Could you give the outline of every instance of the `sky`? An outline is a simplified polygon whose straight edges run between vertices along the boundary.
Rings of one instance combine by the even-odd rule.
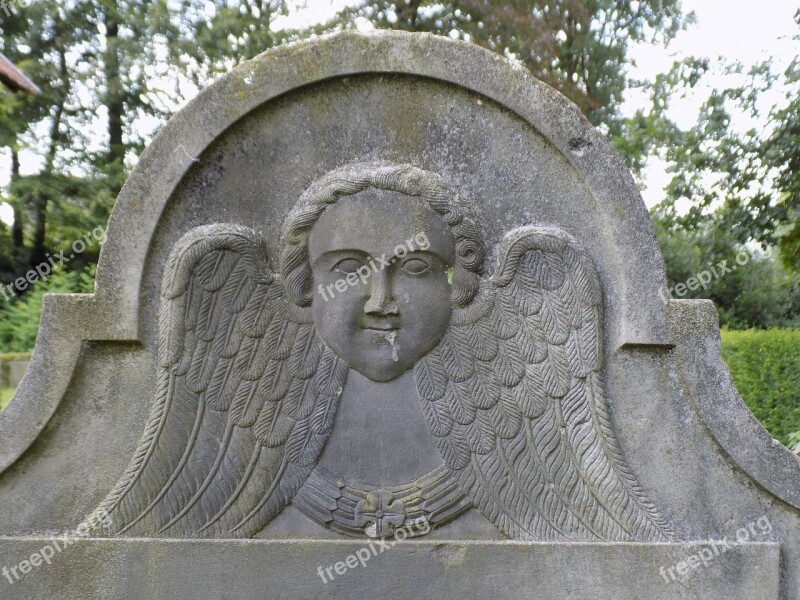
[[[776,70],[783,71],[800,52],[800,43],[792,39],[800,32],[793,17],[800,7],[800,0],[682,0],[685,12],[695,11],[697,23],[679,34],[667,47],[638,43],[629,53],[637,65],[630,70],[633,77],[652,81],[659,73],[667,72],[674,61],[691,56],[710,58],[719,70],[725,65],[739,60],[746,67],[773,58]],[[668,116],[681,128],[689,128],[696,122],[702,102],[708,98],[712,88],[720,89],[736,83],[733,77],[717,73],[708,74],[690,96],[673,104]],[[671,177],[666,171],[666,165],[657,159],[651,159],[643,177],[646,187],[641,191],[648,208],[663,199],[663,190]],[[629,93],[623,106],[623,114],[631,115],[638,109],[648,106],[641,94]],[[781,102],[785,90],[777,88],[764,96],[762,107]],[[766,126],[766,122],[755,122],[741,117],[736,124],[743,130]]]
[[[746,67],[773,57],[782,71],[800,51],[800,43],[791,39],[798,31],[793,18],[800,5],[800,0],[683,0],[684,11],[695,11],[696,23],[681,33],[666,47],[644,43],[633,46],[629,54],[635,63],[631,68],[631,75],[636,78],[650,80],[660,73],[668,71],[673,62],[689,56],[708,57],[719,71],[727,64],[740,60]],[[689,128],[696,121],[701,103],[707,98],[711,89],[726,87],[732,84],[731,77],[712,71],[690,95],[673,103],[669,115],[680,127]],[[348,0],[298,0],[289,16],[280,18],[271,25],[273,29],[301,27],[314,22],[325,21],[348,4]],[[644,173],[642,194],[647,205],[651,206],[662,200],[664,187],[670,179],[665,164],[656,157],[650,159]],[[644,94],[632,91],[627,94],[622,110],[628,116],[648,105]],[[40,168],[38,158],[24,151],[21,155],[21,170],[23,174],[35,172]],[[10,156],[0,154],[0,187],[8,184]],[[765,99],[766,105],[781,101],[782,90],[778,89]],[[0,220],[10,223],[10,207],[0,204]],[[741,119],[741,126],[746,129],[754,126],[763,128],[767,124]],[[369,23],[362,23],[359,29],[369,29]]]

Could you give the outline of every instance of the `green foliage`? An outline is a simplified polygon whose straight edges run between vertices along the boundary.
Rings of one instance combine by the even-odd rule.
[[[765,64],[751,71],[741,86],[716,91],[705,104],[696,126],[684,132],[665,116],[672,100],[698,84],[710,69],[709,59],[687,59],[652,82],[631,81],[627,70],[631,43],[647,40],[669,41],[694,18],[681,12],[681,0],[512,0],[504,3],[481,0],[357,0],[330,22],[302,32],[275,30],[275,18],[288,12],[287,0],[40,0],[0,21],[0,49],[42,89],[42,95],[0,94],[0,148],[32,151],[41,157],[41,171],[27,176],[12,170],[12,185],[0,194],[15,210],[16,229],[0,226],[0,282],[9,281],[106,220],[115,196],[150,133],[141,123],[162,121],[193,91],[179,82],[205,86],[213,76],[284,41],[319,33],[355,27],[366,19],[375,27],[429,32],[469,40],[516,61],[572,99],[609,136],[635,173],[644,167],[648,156],[659,152],[675,171],[657,228],[672,286],[725,259],[732,265],[738,252],[753,240],[778,248],[783,267],[774,260],[754,260],[689,297],[708,297],[718,303],[723,323],[736,327],[788,325],[800,315],[800,293],[797,279],[800,251],[800,93],[788,96],[785,104],[772,110],[772,133],[734,131],[733,108],[754,113],[759,96],[779,80],[800,92],[800,62],[778,76]],[[27,348],[38,321],[39,286],[13,307],[0,304],[0,343]],[[624,92],[633,86],[650,89],[653,108],[624,121],[619,112]],[[69,268],[93,264],[97,253],[86,253]],[[678,213],[676,202],[688,199],[693,207],[686,216]],[[11,327],[13,309],[32,321]],[[62,289],[73,289],[78,283],[64,280]]]
[[[41,311],[42,296],[46,293],[60,292],[69,293],[93,293],[95,268],[91,266],[81,271],[70,271],[60,270],[53,273],[45,280],[40,280],[33,285],[31,291],[23,297],[10,305],[3,299],[0,300],[5,304],[0,311],[0,352],[7,353],[23,353],[31,351],[35,343]]]
[[[788,447],[795,452],[799,452],[797,451],[800,450],[800,430],[789,434],[788,437]]]
[[[778,243],[779,251],[782,262],[787,269],[796,273],[800,274],[800,215],[796,215],[794,224],[783,228]]]
[[[183,72],[198,86],[204,86],[213,75],[226,72],[239,63],[254,57],[287,39],[287,32],[271,30],[270,26],[273,19],[288,12],[285,0],[260,0],[240,2],[235,0],[185,0],[180,11],[170,10],[165,3],[158,13],[160,20],[160,29],[166,40],[168,48],[175,61],[181,63]]]
[[[670,287],[687,280],[702,271],[704,264],[704,252],[695,236],[682,229],[670,228],[668,224],[656,214],[653,214],[653,220],[656,233],[665,262],[667,277]]]
[[[6,406],[13,396],[16,391],[10,388],[0,388],[0,411]]]
[[[41,173],[36,175],[19,177],[11,186],[11,203],[18,206],[21,214],[28,217],[22,223],[23,236],[27,240],[34,240],[39,219],[34,214],[34,209],[26,208],[37,206],[39,202],[45,201],[44,222],[45,250],[51,253],[69,248],[74,241],[81,239],[98,226],[105,227],[113,201],[113,191],[109,189],[107,181],[100,178],[82,178],[64,174]],[[80,260],[95,262],[99,253],[99,244],[82,256]],[[46,259],[42,256],[31,257],[32,264],[38,264]]]
[[[61,247],[106,221],[114,199],[126,176],[125,158],[132,162],[148,136],[142,133],[141,120],[154,117],[165,118],[168,112],[160,98],[167,91],[150,89],[147,84],[157,78],[154,65],[169,65],[166,54],[157,50],[166,44],[158,11],[165,9],[163,0],[39,0],[29,6],[19,7],[0,21],[0,50],[21,68],[43,90],[40,95],[0,93],[0,148],[7,148],[12,154],[11,185],[0,193],[0,202],[7,202],[14,210],[15,231],[0,227],[0,281],[7,282],[19,276]],[[39,156],[40,171],[22,176],[17,158],[23,150]],[[178,80],[172,74],[160,71],[161,80]],[[96,255],[82,256],[83,262],[95,262]],[[181,14],[179,6],[171,7],[177,16]],[[178,97],[175,92],[166,104]]]
[[[790,447],[796,445],[798,440],[796,432],[800,431],[800,329],[773,329],[766,331],[722,331],[722,355],[730,368],[736,387],[749,408],[775,439]]]
[[[26,361],[30,360],[31,356],[31,352],[6,352],[4,353],[0,353],[0,361]]]
[[[665,114],[675,96],[695,86],[709,69],[709,59],[690,58],[683,61],[675,62],[669,72],[657,76],[653,82],[636,82],[635,86],[649,91],[651,98],[651,107],[637,110],[633,116],[626,119],[620,124],[620,132],[612,138],[612,142],[617,151],[621,154],[635,174],[640,174],[645,167],[649,158],[667,148],[684,143],[684,134]]]
[[[706,272],[710,281],[706,288],[683,289],[671,297],[677,299],[700,298],[713,300],[717,305],[722,325],[735,329],[797,326],[800,313],[800,277],[788,271],[768,252],[739,244],[733,234],[712,225],[690,231],[676,225],[658,211],[652,213],[656,232],[665,261],[669,288],[686,283]],[[729,271],[719,265],[724,262]]]
[[[739,64],[727,64],[722,73],[740,85],[714,90],[703,105],[697,122],[689,130],[681,130],[665,116],[670,101],[683,95],[698,82],[709,68],[707,62],[691,59],[675,65],[670,73],[658,79],[652,90],[652,111],[639,113],[623,125],[625,142],[617,146],[623,151],[636,152],[643,157],[654,151],[670,165],[673,176],[660,210],[687,231],[712,226],[730,233],[735,243],[742,244],[754,241],[766,246],[777,246],[784,266],[795,273],[800,273],[800,60],[795,60],[784,73],[776,73],[772,61],[757,65],[747,71]],[[768,115],[768,126],[760,129],[742,130],[740,115],[762,120]],[[786,92],[781,101],[764,111],[763,102],[779,83]],[[796,36],[797,48],[800,52],[800,36]],[[795,17],[800,26],[800,10]]]

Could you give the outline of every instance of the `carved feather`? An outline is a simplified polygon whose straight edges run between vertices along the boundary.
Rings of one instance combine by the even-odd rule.
[[[315,336],[309,311],[289,304],[280,280],[269,273],[262,243],[252,230],[230,225],[211,225],[191,230],[175,245],[163,276],[161,305],[159,311],[158,390],[142,440],[129,467],[102,505],[111,515],[120,534],[137,535],[248,537],[264,527],[291,499],[310,472],[330,432],[348,368]]]
[[[602,390],[602,296],[598,277],[588,256],[571,236],[560,230],[528,227],[510,232],[500,245],[497,267],[489,285],[483,285],[473,305],[453,312],[450,329],[439,345],[414,368],[423,414],[437,447],[455,482],[484,516],[510,537],[532,540],[667,540],[672,532],[635,481],[617,446]]]

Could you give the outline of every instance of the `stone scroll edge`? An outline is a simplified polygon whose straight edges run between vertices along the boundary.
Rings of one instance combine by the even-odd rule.
[[[681,300],[670,302],[670,325],[676,340],[676,364],[684,391],[709,434],[737,467],[766,491],[794,508],[800,509],[800,459],[779,442],[774,439],[747,407],[736,389],[730,372],[721,355],[721,341],[717,311],[712,302],[707,300]]]

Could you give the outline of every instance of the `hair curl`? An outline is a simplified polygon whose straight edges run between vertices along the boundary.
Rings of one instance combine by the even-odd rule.
[[[289,298],[298,306],[309,306],[313,298],[313,277],[308,254],[309,241],[312,228],[327,207],[336,203],[340,197],[352,195],[370,188],[393,191],[424,199],[432,209],[444,219],[454,235],[456,256],[452,281],[452,302],[455,307],[463,308],[469,304],[478,292],[485,251],[482,239],[471,209],[461,202],[454,192],[439,175],[407,164],[379,162],[351,163],[329,172],[311,183],[290,212],[283,226],[282,235],[283,244],[280,256],[280,269]]]

